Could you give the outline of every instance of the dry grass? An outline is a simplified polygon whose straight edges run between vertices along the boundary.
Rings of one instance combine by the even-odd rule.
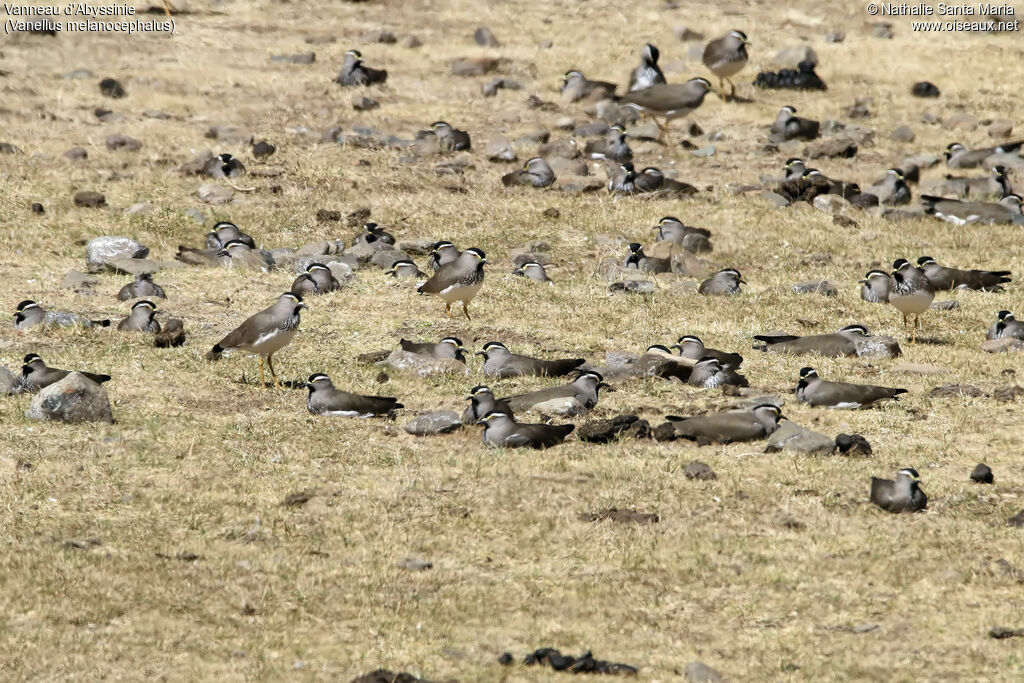
[[[5,679],[345,679],[380,666],[443,680],[549,680],[561,675],[496,666],[497,654],[549,645],[639,665],[644,680],[667,680],[697,657],[737,680],[1017,680],[1024,671],[1019,644],[986,637],[992,625],[1021,626],[1021,585],[994,564],[999,557],[1024,568],[1021,532],[1004,524],[1022,505],[1021,405],[987,398],[927,399],[935,384],[965,382],[988,390],[1013,380],[1021,360],[978,350],[985,328],[1000,308],[1024,309],[1019,284],[1000,294],[955,293],[960,309],[926,316],[928,336],[943,343],[908,346],[901,361],[819,360],[822,375],[908,387],[901,404],[863,412],[831,412],[788,403],[786,411],[796,422],[826,433],[861,432],[876,448],[870,460],[764,455],[759,444],[713,447],[635,442],[596,447],[573,441],[545,453],[485,451],[476,431],[418,440],[382,422],[312,419],[300,391],[269,392],[237,380],[256,363],[237,356],[209,366],[201,354],[235,324],[288,287],[293,276],[182,269],[161,271],[169,313],[184,318],[191,338],[184,349],[156,350],[142,337],[62,331],[0,332],[0,361],[14,369],[27,351],[38,351],[54,365],[110,372],[115,426],[63,426],[26,421],[27,396],[2,401],[0,502],[7,546],[0,562],[0,671]],[[271,248],[347,234],[347,229],[315,222],[315,209],[368,207],[401,237],[434,237],[482,247],[494,263],[471,323],[442,319],[442,305],[367,269],[345,292],[312,301],[301,336],[278,357],[277,368],[290,379],[325,370],[342,388],[399,395],[410,412],[460,405],[479,377],[372,384],[379,369],[356,364],[360,352],[454,333],[475,346],[496,337],[525,352],[582,352],[595,359],[695,332],[716,348],[749,349],[750,335],[813,318],[822,332],[859,320],[879,332],[899,333],[897,313],[859,300],[854,283],[872,263],[927,254],[953,264],[1024,269],[1019,227],[950,227],[930,220],[895,224],[858,214],[850,231],[808,207],[780,211],[726,189],[777,172],[782,159],[755,151],[779,105],[791,103],[812,119],[838,118],[855,97],[872,96],[876,143],[852,160],[818,164],[827,174],[868,182],[909,153],[941,151],[951,134],[918,122],[923,110],[1012,117],[1019,106],[1020,35],[915,35],[899,20],[894,41],[870,38],[857,3],[689,3],[667,12],[659,4],[449,2],[237,4],[178,19],[178,36],[8,37],[1,46],[4,133],[27,154],[4,157],[0,177],[2,311],[22,299],[117,318],[128,309],[112,297],[127,278],[104,276],[93,297],[59,288],[64,273],[84,263],[80,239],[109,233],[135,236],[163,260],[205,231],[184,210],[235,221]],[[756,46],[744,83],[781,47],[808,41],[819,53],[828,94],[755,93],[752,105],[724,105],[711,97],[695,117],[705,129],[725,132],[711,160],[646,144],[641,158],[715,190],[686,203],[566,197],[556,192],[505,192],[480,151],[494,129],[517,136],[560,117],[523,107],[530,92],[555,101],[559,74],[576,65],[597,78],[624,79],[643,40],[655,40],[675,81],[703,71],[671,33],[681,23],[714,35],[735,26],[747,30]],[[742,296],[722,302],[679,291],[670,280],[650,299],[609,295],[594,266],[612,253],[595,234],[649,240],[648,225],[671,213],[713,230],[716,263],[739,268],[751,285]],[[209,208],[192,196],[199,182],[174,172],[214,123],[240,124],[280,145],[268,164],[285,170],[282,179],[245,179],[260,190],[227,207]],[[405,136],[441,117],[473,134],[475,169],[462,178],[435,177],[431,163],[398,164],[396,151],[369,152],[315,143],[326,126],[366,124]],[[420,35],[425,47],[362,46],[368,62],[392,72],[377,111],[359,115],[331,81],[345,49],[372,27]],[[646,419],[725,405],[721,396],[659,381],[636,381],[602,398],[596,417],[637,410]],[[921,516],[888,517],[865,503],[869,477],[917,466],[933,503]],[[482,99],[478,80],[445,77],[452,57],[505,55],[525,89]],[[558,260],[556,288],[534,287],[511,276],[510,248],[539,238]],[[747,352],[746,375],[766,391],[787,392],[805,361]],[[662,522],[641,528],[579,522],[577,514],[611,506],[658,512]],[[306,35],[337,35],[310,67],[270,63],[269,55],[307,51]],[[814,276],[842,283],[839,299],[794,296],[787,286]],[[112,131],[133,135],[146,144],[140,153],[108,152],[102,142]],[[70,197],[81,188],[103,191],[112,210],[76,209]],[[130,91],[125,101],[101,99],[95,81],[118,75]],[[938,102],[911,99],[908,86],[920,78],[936,81],[944,95]],[[695,457],[718,470],[715,482],[688,482],[681,471]],[[982,459],[996,472],[996,487],[971,486],[966,473]],[[472,30],[486,23],[507,45],[491,51],[472,44]],[[902,148],[887,137],[902,122],[916,129],[918,142]],[[434,569],[414,574],[395,565],[408,555],[432,560]],[[896,370],[904,362],[942,366],[942,375],[923,376]],[[123,124],[99,124],[91,111],[101,105],[125,115]],[[91,159],[75,166],[59,158],[73,144],[87,147]],[[141,200],[160,207],[154,214],[127,217],[120,209]],[[545,383],[515,379],[494,384],[505,394]],[[847,29],[846,42],[828,46],[822,36],[831,26]],[[84,66],[95,78],[62,81],[58,75]],[[315,494],[303,507],[281,504],[299,490]],[[802,265],[808,254],[831,253],[826,266]],[[968,146],[988,141],[983,130],[959,135]],[[147,109],[167,109],[171,121],[143,118]],[[27,212],[32,200],[47,204],[44,218]],[[554,222],[540,215],[550,205],[562,212]],[[85,551],[65,543],[100,541]]]

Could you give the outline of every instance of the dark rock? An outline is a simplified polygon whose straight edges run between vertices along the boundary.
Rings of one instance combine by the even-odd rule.
[[[860,434],[854,434],[850,435],[843,433],[837,436],[835,440],[836,449],[841,455],[856,456],[870,456],[872,453],[872,448],[869,442]]]
[[[342,218],[340,211],[324,209],[322,208],[316,212],[316,220],[319,222],[329,222],[340,221]]]
[[[1024,508],[1015,515],[1015,516],[1008,519],[1007,524],[1008,526],[1020,528],[1024,527]]]
[[[766,454],[787,450],[815,455],[829,455],[835,448],[835,441],[826,435],[804,428],[790,421],[785,421],[770,435],[765,450]]]
[[[397,38],[393,32],[385,30],[372,30],[364,33],[360,36],[360,43],[365,44],[396,44]]]
[[[520,90],[521,86],[517,81],[505,78],[496,78],[491,81],[482,85],[482,92],[485,97],[494,97],[499,89]]]
[[[513,162],[517,160],[517,156],[508,138],[504,135],[496,134],[490,138],[485,150],[485,156],[489,161],[496,162]]]
[[[582,513],[579,517],[580,521],[593,522],[608,520],[620,523],[641,524],[639,525],[658,523],[660,519],[659,515],[652,513],[642,513],[629,509],[625,509],[610,508],[594,513]]]
[[[717,476],[713,469],[704,462],[694,460],[689,463],[684,470],[684,474],[687,479],[696,480],[715,480]],[[673,426],[669,423],[665,423],[670,427]]]
[[[673,441],[677,439],[678,435],[673,424],[669,422],[664,422],[656,427],[652,432],[652,436],[656,441],[663,442]]]
[[[393,672],[383,669],[379,669],[372,672],[364,674],[353,679],[350,683],[429,683],[429,681],[425,681],[405,672]]]
[[[205,132],[205,137],[218,140],[225,144],[250,145],[253,140],[253,134],[248,130],[239,126],[229,125],[218,125],[212,127]]]
[[[84,148],[76,146],[69,149],[63,154],[63,158],[74,161],[83,160],[88,157],[88,153]]]
[[[346,215],[346,222],[349,228],[359,228],[368,221],[371,215],[371,209],[365,207],[361,207],[352,211]]]
[[[908,143],[912,143],[916,138],[916,136],[911,128],[905,125],[901,125],[890,134],[890,139],[897,142]]]
[[[556,219],[560,217],[560,211],[554,207],[550,207],[545,209],[542,215],[547,218]]]
[[[137,139],[127,136],[119,134],[111,134],[105,140],[107,148],[111,150],[138,151],[142,148],[142,143]]]
[[[15,393],[19,390],[20,384],[20,376],[16,376],[12,373],[6,367],[0,366],[0,396],[3,396]]]
[[[797,70],[789,69],[782,69],[778,72],[762,72],[758,73],[754,82],[755,87],[774,89],[821,90],[827,90],[827,86],[815,72],[815,64],[806,61],[798,64]]]
[[[478,45],[488,47],[500,47],[501,43],[500,42],[488,27],[479,27],[474,33],[474,40]]]
[[[102,95],[107,97],[116,99],[125,97],[127,93],[120,82],[113,78],[103,78],[99,84],[99,89]]]
[[[878,21],[871,24],[871,34],[873,37],[885,39],[890,39],[894,38],[894,31],[892,23],[883,21]]]
[[[951,384],[935,387],[926,395],[930,398],[951,398],[964,396],[973,398],[985,396],[985,393],[979,388],[972,385]]]
[[[276,152],[276,146],[265,140],[261,140],[252,146],[252,153],[254,158],[259,158],[271,156]]]
[[[33,202],[30,208],[33,214],[40,215],[45,214],[45,208],[43,204],[39,202]]]
[[[989,637],[996,639],[1004,639],[1018,637],[1024,637],[1024,629],[1015,629],[999,626],[990,628]]]
[[[685,666],[684,673],[685,679],[691,683],[718,683],[724,680],[721,674],[716,670],[699,661],[692,661]]]
[[[112,412],[106,389],[79,372],[72,372],[63,379],[42,389],[34,398],[25,414],[30,419],[45,421],[58,421],[68,423],[95,422],[113,422]]]
[[[819,294],[824,296],[833,298],[838,296],[838,290],[834,284],[827,280],[821,280],[819,281],[811,281],[799,283],[793,286],[793,291],[799,294],[806,294],[810,293]]]
[[[939,89],[933,83],[926,81],[921,81],[914,84],[911,89],[911,94],[916,97],[927,98],[937,98],[941,95]]]
[[[979,463],[972,471],[969,478],[976,483],[991,484],[994,482],[994,477],[991,468],[987,465],[983,463]]]
[[[6,142],[0,142],[0,153],[5,154],[21,154],[22,150],[13,144]]]
[[[178,347],[184,345],[186,338],[182,319],[172,318],[166,321],[159,332],[155,333],[154,338],[154,346],[157,348],[165,348]]]
[[[580,426],[577,431],[578,438],[582,441],[597,443],[607,443],[611,441],[619,434],[627,429],[640,419],[635,415],[627,414],[617,416],[611,419],[588,422]]]
[[[993,390],[993,397],[1000,401],[1005,402],[1014,400],[1019,396],[1024,396],[1024,387],[1017,385],[1012,386],[1001,386]]]
[[[311,499],[314,497],[314,493],[309,491],[299,491],[288,494],[283,500],[282,505],[286,507],[301,507]]]
[[[810,159],[827,158],[853,158],[858,153],[858,145],[851,139],[844,136],[837,136],[837,137],[813,143],[807,146],[804,151],[804,156]]]

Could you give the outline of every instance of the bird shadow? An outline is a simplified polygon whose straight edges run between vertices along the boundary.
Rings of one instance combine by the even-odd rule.
[[[954,344],[951,340],[933,337],[917,337],[915,343],[916,344],[931,346],[950,346]],[[908,338],[905,343],[909,344],[911,343]]]
[[[257,376],[250,378],[243,374],[236,382],[236,384],[246,386],[251,386],[259,388],[266,388],[271,389],[275,388],[272,381],[268,376],[266,386],[262,386]],[[289,380],[279,379],[281,386],[290,389],[305,389],[305,380]]]

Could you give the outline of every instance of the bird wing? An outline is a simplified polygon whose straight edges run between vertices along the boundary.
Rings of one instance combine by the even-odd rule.
[[[251,316],[221,340],[218,345],[225,350],[237,348],[255,341],[257,332],[267,328],[273,327],[273,320],[272,307],[267,308]]]

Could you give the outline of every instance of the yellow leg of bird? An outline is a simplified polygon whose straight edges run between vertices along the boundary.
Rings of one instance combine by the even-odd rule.
[[[273,367],[272,362],[272,353],[267,358],[267,363],[270,370],[271,376],[275,386],[278,390],[283,388],[276,376],[276,373]]]
[[[264,371],[264,360],[261,355],[258,360],[259,360],[259,370],[261,386],[265,388],[266,387],[266,383]]]
[[[451,309],[451,305],[450,303],[446,303],[446,315],[450,320],[451,318],[451,312],[450,314]]]
[[[735,100],[735,89],[736,91],[735,84],[727,77],[726,80],[730,86],[730,93],[729,100]]]
[[[468,312],[468,308],[467,304],[463,301],[462,305],[465,317],[468,319],[466,320],[471,320],[470,316]]]
[[[163,4],[165,12],[165,15],[169,17],[173,14],[171,11],[172,7],[169,1],[167,0],[163,0]]]

